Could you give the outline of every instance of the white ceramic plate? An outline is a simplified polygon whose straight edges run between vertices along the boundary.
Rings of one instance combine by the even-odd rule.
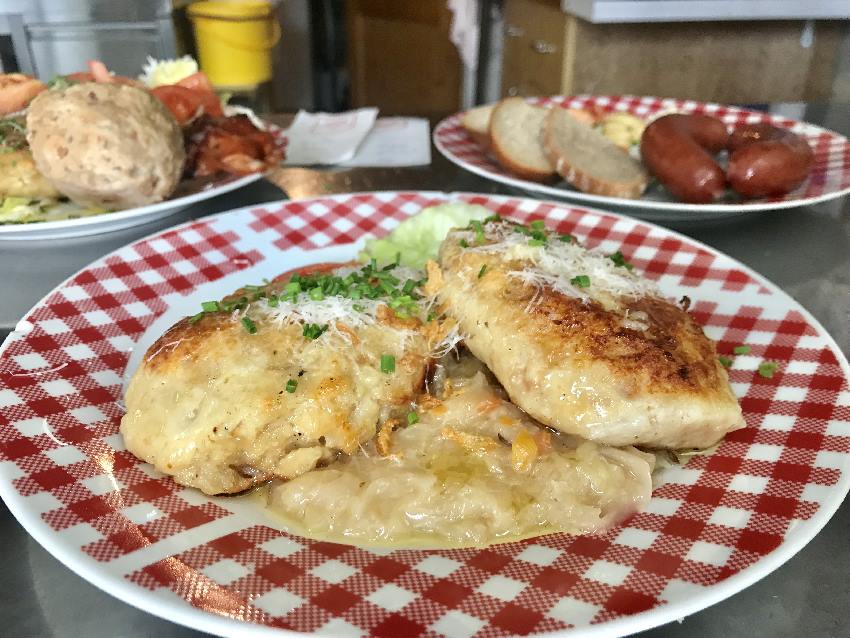
[[[431,636],[509,635],[610,636],[636,632],[686,616],[730,596],[773,571],[810,541],[838,508],[850,486],[850,365],[817,321],[786,294],[738,262],[682,235],[632,219],[551,202],[496,196],[423,192],[389,192],[340,195],[255,206],[203,219],[152,235],[96,261],[56,288],[25,317],[0,351],[0,496],[34,538],[79,575],[122,600],[157,615],[206,632],[230,636],[272,636],[300,632],[334,635]],[[580,537],[558,534],[483,549],[378,551],[312,541],[285,531],[252,500],[210,497],[177,485],[128,453],[118,432],[124,377],[146,346],[177,318],[196,311],[200,302],[302,265],[353,258],[367,235],[382,234],[423,207],[449,200],[479,203],[518,221],[540,220],[607,252],[619,250],[672,297],[690,296],[693,315],[726,355],[737,345],[749,344],[751,353],[736,357],[729,374],[749,427],[730,434],[711,456],[693,458],[686,466],[665,469],[646,509],[602,535]],[[771,380],[757,374],[759,362],[776,360],[779,369]]]
[[[64,238],[99,234],[139,225],[175,214],[194,204],[234,190],[254,182],[261,178],[262,174],[259,173],[220,181],[212,184],[200,191],[146,206],[80,218],[41,222],[16,224],[0,224],[0,240],[36,240]]]
[[[660,221],[684,221],[725,218],[752,212],[783,209],[813,204],[840,197],[850,192],[850,141],[842,135],[814,125],[764,113],[711,103],[651,97],[582,95],[529,98],[532,102],[546,106],[558,106],[604,112],[624,111],[647,120],[666,112],[705,113],[720,118],[728,125],[763,122],[789,128],[796,133],[805,136],[813,149],[815,157],[811,175],[799,188],[785,196],[762,200],[741,201],[731,198],[711,204],[690,204],[673,200],[657,182],[653,182],[641,198],[629,199],[588,194],[575,189],[563,181],[553,185],[541,184],[519,178],[503,169],[461,126],[462,112],[441,121],[434,129],[433,140],[438,150],[452,162],[464,169],[488,179],[516,188],[534,197],[552,197],[588,205],[604,205],[638,217]]]

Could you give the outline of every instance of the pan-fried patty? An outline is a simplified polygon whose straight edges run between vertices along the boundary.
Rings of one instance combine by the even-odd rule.
[[[447,312],[455,319],[470,351],[490,368],[516,404],[545,425],[607,445],[638,445],[669,448],[709,447],[727,432],[745,426],[741,412],[712,343],[684,310],[665,299],[653,283],[634,275],[619,255],[609,256],[582,248],[569,237],[546,232],[539,221],[529,228],[502,221],[492,221],[474,229],[451,231],[441,247],[440,266],[429,264],[429,282]]]
[[[207,494],[235,493],[272,478],[291,478],[333,460],[341,452],[350,454],[375,435],[377,428],[398,413],[404,415],[422,383],[430,357],[429,335],[437,332],[420,320],[423,303],[416,299],[421,274],[401,268],[380,271],[368,266],[362,269],[346,268],[242,290],[222,302],[207,302],[207,312],[179,321],[150,348],[127,390],[121,429],[128,450],[182,484],[199,488]]]

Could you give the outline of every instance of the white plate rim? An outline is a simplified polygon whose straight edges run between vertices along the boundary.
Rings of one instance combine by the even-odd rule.
[[[101,564],[80,552],[70,551],[57,540],[57,535],[27,510],[23,497],[12,486],[5,472],[0,469],[0,495],[15,518],[34,539],[55,558],[80,577],[123,602],[160,618],[191,628],[222,636],[304,636],[304,633],[235,620],[196,608],[169,591],[164,597],[148,591],[118,576],[96,568]],[[664,625],[717,604],[760,580],[780,567],[806,546],[824,527],[843,503],[850,489],[850,463],[846,459],[839,479],[833,486],[834,498],[820,506],[813,516],[797,527],[790,539],[786,536],[778,547],[749,566],[716,584],[704,588],[699,594],[677,602],[663,604],[645,611],[598,624],[533,635],[555,638],[599,638],[603,636],[624,636]],[[740,261],[700,241],[654,223],[601,209],[572,206],[595,215],[608,215],[631,224],[643,224],[726,259],[791,306],[805,318],[833,351],[846,380],[850,380],[850,365],[843,351],[819,321],[804,307],[781,288]],[[342,201],[359,195],[384,196],[411,194],[449,201],[462,196],[521,202],[525,197],[460,191],[377,191],[336,194],[289,200],[279,200],[241,207],[204,217],[203,221],[211,221],[227,215],[243,213],[259,207],[284,207],[291,203],[307,203],[319,200]],[[117,249],[88,264],[59,284],[31,308],[27,316],[78,274],[91,268],[128,246],[189,226],[200,220],[194,220],[154,232]],[[27,329],[22,320],[0,346],[1,358],[14,334]],[[571,205],[562,201],[531,199],[535,203],[562,207]]]

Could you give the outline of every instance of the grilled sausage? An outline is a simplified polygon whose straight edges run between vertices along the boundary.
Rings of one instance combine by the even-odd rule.
[[[808,143],[801,137],[788,130],[763,123],[739,127],[731,135],[729,141],[730,158],[727,173],[731,187],[744,198],[758,198],[782,195],[795,189],[809,176],[813,161],[813,153]]]
[[[689,203],[709,203],[720,197],[725,190],[726,178],[723,170],[712,155],[727,147],[729,137],[725,125],[717,118],[700,114],[671,114],[657,119],[647,126],[641,139],[641,154],[644,162],[650,171],[674,197]]]

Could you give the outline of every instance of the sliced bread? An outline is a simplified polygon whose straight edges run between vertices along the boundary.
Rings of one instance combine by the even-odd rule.
[[[485,105],[468,110],[463,116],[461,120],[461,125],[474,140],[486,148],[489,148],[489,127],[490,119],[494,106],[492,105]]]
[[[522,178],[534,181],[547,181],[554,177],[555,171],[544,152],[541,140],[543,124],[549,109],[532,105],[519,97],[511,97],[500,101],[495,107],[490,118],[489,131],[490,147],[497,160],[504,168]]]
[[[648,174],[641,164],[595,129],[577,120],[564,109],[554,107],[547,115],[542,136],[545,153],[550,162],[564,179],[579,190],[592,194],[633,199],[640,197],[647,185],[649,178]]]

